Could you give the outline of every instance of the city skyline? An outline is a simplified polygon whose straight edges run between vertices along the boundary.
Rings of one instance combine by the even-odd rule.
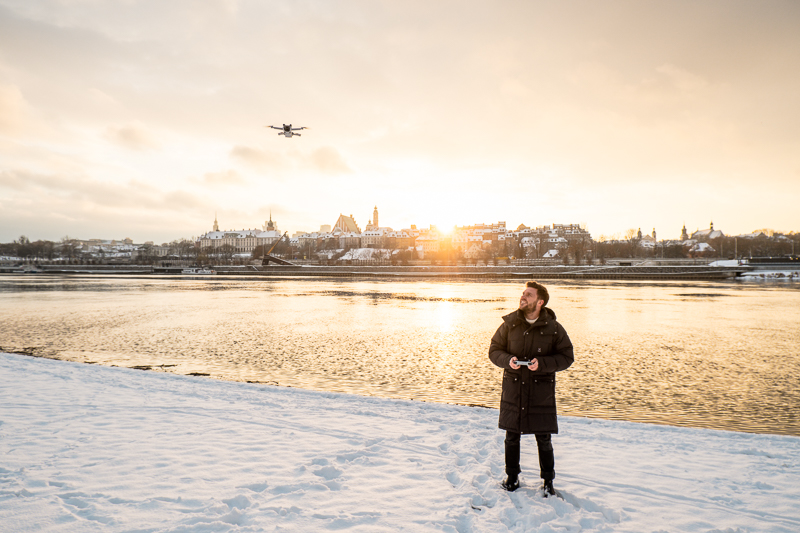
[[[277,220],[273,220],[271,214],[269,219],[262,224],[249,225],[241,227],[232,227],[220,226],[216,217],[210,227],[190,236],[183,235],[161,241],[147,238],[136,240],[127,236],[71,235],[53,239],[41,238],[37,236],[23,234],[7,241],[0,241],[0,243],[17,242],[22,235],[32,243],[39,240],[58,242],[67,237],[74,241],[91,241],[120,242],[128,240],[137,243],[167,244],[182,241],[199,242],[204,236],[214,233],[230,233],[253,232],[257,233],[266,232],[278,236],[285,232],[292,238],[305,234],[320,234],[331,233],[335,224],[321,224],[315,229],[292,230],[282,227]],[[607,234],[593,234],[587,225],[562,221],[543,224],[520,224],[531,230],[547,230],[557,227],[579,226],[591,236],[591,240],[596,242],[611,241],[626,241],[640,234],[659,242],[676,241],[687,241],[695,233],[707,233],[715,228],[712,220],[707,227],[691,229],[684,225],[679,231],[678,236],[665,235],[656,228],[644,229],[640,227],[633,227]],[[395,232],[412,230],[423,234],[432,230],[444,236],[479,227],[489,227],[502,225],[507,233],[518,233],[519,225],[514,227],[508,226],[504,221],[476,222],[444,228],[433,224],[413,224],[403,227],[386,224],[374,225],[374,220],[370,219],[361,224],[353,214],[352,220],[358,227],[358,234],[377,229]],[[772,228],[760,227],[747,232],[735,234],[723,231],[717,226],[715,231],[725,237],[740,237],[749,238],[762,232],[769,236],[776,234],[794,235],[798,233],[793,230],[782,232]],[[340,213],[339,218],[352,216]],[[372,214],[377,214],[377,205]]]
[[[799,74],[793,67],[800,59],[800,4],[780,1],[753,2],[475,2],[466,10],[459,2],[314,2],[275,5],[243,0],[210,0],[202,2],[18,2],[0,0],[0,243],[19,238],[57,240],[64,236],[166,242],[206,231],[215,212],[225,228],[246,228],[272,216],[291,231],[312,231],[335,220],[343,207],[364,223],[376,203],[392,228],[465,225],[506,221],[508,227],[582,222],[596,239],[638,228],[666,239],[713,224],[731,236],[763,228],[797,232],[796,198],[800,198]],[[285,138],[265,125],[307,126],[301,137]]]

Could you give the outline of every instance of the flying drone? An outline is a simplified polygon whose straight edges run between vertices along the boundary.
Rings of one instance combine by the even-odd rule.
[[[295,133],[293,132],[305,129],[310,129],[306,127],[299,127],[293,128],[291,124],[283,124],[282,127],[272,126],[274,125],[264,126],[270,128],[280,130],[278,135],[282,135],[287,138],[291,138],[293,136],[301,136],[301,133]]]

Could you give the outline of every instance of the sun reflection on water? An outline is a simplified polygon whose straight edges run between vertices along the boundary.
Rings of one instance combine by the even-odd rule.
[[[360,394],[498,406],[501,371],[487,360],[489,340],[505,314],[517,307],[522,282],[464,282],[417,280],[245,279],[188,280],[173,278],[120,279],[0,278],[0,346],[7,350],[25,350],[66,359],[171,372]],[[550,282],[551,306],[575,343],[576,364],[558,377],[558,400],[562,414],[800,435],[800,389],[795,378],[800,372],[800,332],[800,291],[796,285],[775,288],[731,283]]]

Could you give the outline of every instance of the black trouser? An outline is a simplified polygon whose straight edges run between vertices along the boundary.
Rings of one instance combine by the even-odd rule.
[[[555,476],[554,465],[554,453],[550,434],[535,434],[537,443],[540,469],[540,477],[545,480],[553,480]],[[520,472],[520,440],[521,434],[507,430],[505,441],[505,451],[506,473],[510,476],[518,476]]]

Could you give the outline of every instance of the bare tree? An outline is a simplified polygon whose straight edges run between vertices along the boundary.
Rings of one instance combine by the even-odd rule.
[[[235,253],[235,249],[233,245],[228,244],[224,244],[216,249],[219,258],[226,264],[230,264],[232,260],[233,254]]]
[[[62,257],[66,257],[69,262],[72,262],[76,252],[76,247],[73,239],[72,239],[67,235],[61,238],[60,245],[60,250]]]
[[[638,232],[635,228],[631,228],[625,231],[625,239],[628,243],[628,247],[627,253],[628,257],[634,257],[637,251],[639,242],[638,236]]]

